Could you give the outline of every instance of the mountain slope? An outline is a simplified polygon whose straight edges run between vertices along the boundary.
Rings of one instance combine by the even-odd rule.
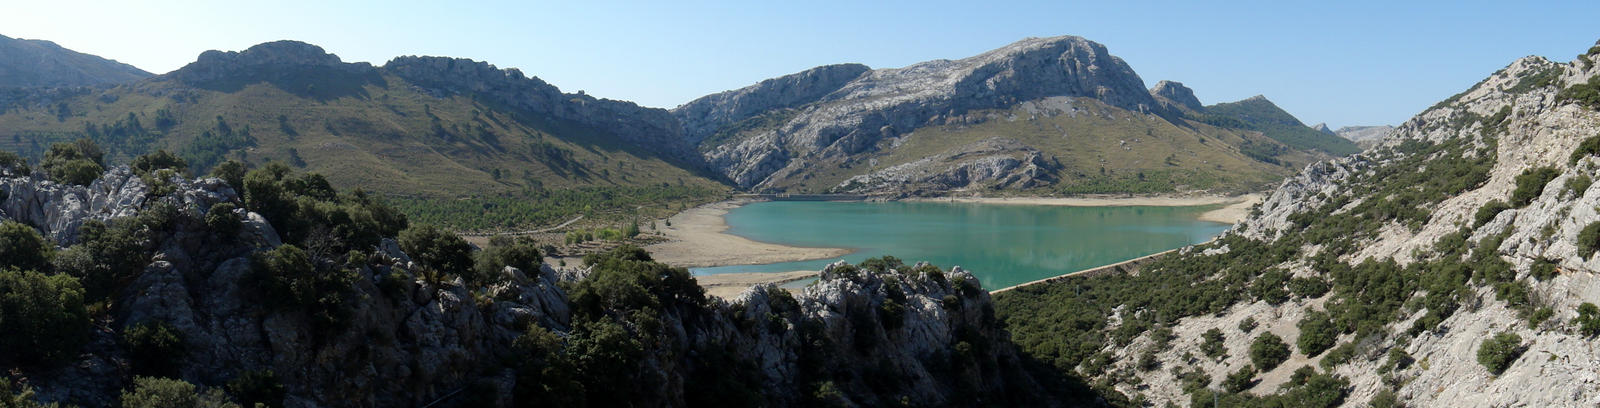
[[[1600,397],[1585,374],[1599,362],[1590,348],[1600,320],[1592,304],[1600,288],[1600,259],[1593,255],[1600,242],[1600,191],[1592,182],[1600,173],[1600,91],[1599,48],[1567,64],[1529,56],[1400,125],[1384,143],[1357,155],[1311,166],[1282,184],[1246,219],[1218,240],[1164,257],[1133,274],[1068,279],[996,296],[998,311],[1026,350],[1038,358],[1107,382],[1105,389],[1155,402],[1220,401],[1223,405],[1356,406],[1398,401],[1410,406],[1587,406]],[[1072,306],[1071,316],[1037,312]]]
[[[414,217],[432,213],[464,228],[506,228],[570,217],[570,211],[509,210],[548,195],[550,189],[595,188],[606,209],[660,208],[662,197],[697,200],[719,195],[727,188],[709,176],[699,155],[682,141],[681,128],[667,111],[563,92],[543,81],[477,61],[434,57],[399,57],[382,67],[345,62],[313,45],[289,41],[261,44],[239,52],[208,51],[180,70],[146,80],[28,106],[0,114],[0,146],[37,158],[50,143],[84,137],[97,141],[117,162],[156,149],[167,149],[187,159],[197,174],[228,158],[258,164],[274,160],[326,175],[334,185],[428,201],[405,205]],[[493,212],[493,217],[473,217],[472,212]],[[463,197],[479,197],[482,201],[458,201]]]
[[[1345,126],[1335,130],[1335,133],[1341,137],[1345,138],[1357,143],[1357,145],[1366,148],[1379,144],[1389,136],[1394,130],[1394,126],[1384,125],[1377,126]]]
[[[1354,143],[1338,137],[1331,132],[1320,131],[1309,127],[1262,96],[1258,95],[1238,102],[1221,103],[1205,107],[1204,111],[1208,118],[1232,119],[1242,123],[1243,128],[1259,131],[1271,138],[1295,148],[1303,150],[1315,150],[1337,156],[1352,154],[1361,151]]]
[[[153,75],[133,66],[63,48],[49,41],[38,40],[16,39],[0,35],[0,87],[64,87],[127,83],[146,78]]]
[[[902,68],[869,70],[859,66],[823,67],[691,102],[674,110],[711,166],[739,186],[761,191],[881,193],[942,193],[988,189],[1027,190],[1045,193],[1215,191],[1253,190],[1320,156],[1258,135],[1250,129],[1207,126],[1184,116],[1202,107],[1191,91],[1177,83],[1164,81],[1149,91],[1131,68],[1100,44],[1071,36],[1027,39],[967,59],[927,61]],[[732,99],[778,101],[777,94],[788,95],[780,102],[742,102],[738,115],[724,114],[708,121],[708,112],[728,112]],[[781,94],[800,80],[812,86]]]

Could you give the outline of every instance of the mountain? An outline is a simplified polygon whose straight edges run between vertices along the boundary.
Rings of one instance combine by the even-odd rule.
[[[15,39],[0,35],[0,88],[57,87],[70,87],[128,83],[152,76],[153,75],[130,65],[66,49],[50,41],[21,39]]]
[[[1318,151],[1337,156],[1352,154],[1361,151],[1355,144],[1330,132],[1310,128],[1260,94],[1241,101],[1211,105],[1204,108],[1208,118],[1217,118],[1236,121],[1244,128],[1259,131],[1268,137],[1297,149]]]
[[[1206,109],[1182,83],[1163,81],[1148,90],[1134,70],[1101,45],[1078,37],[1030,38],[966,59],[927,61],[902,68],[874,70],[852,64],[821,67],[692,101],[672,110],[713,169],[742,188],[758,191],[939,194],[986,189],[1026,190],[1041,193],[1085,193],[1255,190],[1316,159],[1354,151],[1336,147],[1341,139],[1328,146],[1302,142],[1273,122],[1254,125],[1232,121],[1219,126],[1188,118]]]
[[[325,175],[333,185],[394,196],[414,216],[467,229],[497,229],[558,222],[592,204],[600,212],[666,211],[666,203],[696,202],[718,197],[729,189],[710,172],[695,149],[683,141],[682,127],[668,111],[571,93],[517,71],[467,59],[400,56],[381,66],[346,62],[316,46],[293,40],[260,44],[240,52],[207,51],[191,63],[173,72],[113,87],[34,101],[0,115],[0,147],[37,159],[51,143],[81,138],[96,140],[115,163],[162,148],[187,159],[193,172],[202,174],[223,160],[236,159],[258,166],[273,160]],[[555,197],[552,189],[586,197]]]
[[[1377,126],[1348,126],[1342,127],[1334,132],[1339,136],[1351,140],[1364,148],[1379,144],[1389,136],[1394,130],[1394,126],[1384,125]]]
[[[1211,243],[1185,248],[1145,264],[1135,272],[1067,279],[996,295],[997,312],[1024,350],[1036,358],[1076,372],[1089,383],[1105,381],[1111,399],[1119,395],[1154,403],[1236,406],[1586,406],[1600,398],[1587,373],[1600,361],[1591,350],[1600,320],[1593,293],[1599,285],[1600,191],[1593,182],[1600,172],[1600,74],[1600,46],[1566,64],[1539,57],[1525,57],[1403,123],[1377,145],[1358,154],[1309,166],[1274,190],[1248,218]]]

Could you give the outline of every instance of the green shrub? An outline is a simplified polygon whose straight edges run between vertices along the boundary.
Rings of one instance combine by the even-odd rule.
[[[1593,337],[1600,334],[1600,308],[1593,303],[1585,302],[1578,307],[1578,316],[1574,318],[1573,322],[1579,326],[1579,332],[1588,337]]]
[[[1203,354],[1209,357],[1216,358],[1222,357],[1226,352],[1224,344],[1225,339],[1223,334],[1218,328],[1211,328],[1202,334],[1202,344],[1199,346]]]
[[[237,235],[242,226],[242,217],[235,213],[237,206],[228,202],[220,202],[211,206],[205,216],[204,221],[208,229],[218,236],[227,239],[231,239]]]
[[[1587,225],[1580,232],[1577,238],[1577,242],[1579,249],[1579,253],[1586,258],[1594,254],[1600,247],[1600,222],[1595,222]]]
[[[1490,373],[1497,375],[1509,368],[1524,350],[1520,336],[1507,332],[1502,332],[1481,342],[1477,355],[1478,362],[1487,368]]]
[[[352,249],[366,250],[375,247],[383,237],[394,236],[409,224],[405,216],[392,207],[358,189],[348,194],[338,194],[321,174],[309,173],[296,177],[291,175],[292,170],[281,163],[272,162],[247,174],[243,181],[243,192],[246,208],[264,216],[285,242],[312,249],[322,249],[322,254],[340,254]]]
[[[23,176],[27,176],[31,174],[31,169],[28,165],[27,159],[20,156],[15,153],[7,151],[0,151],[0,176],[16,177]]]
[[[41,404],[34,400],[36,396],[32,388],[26,385],[21,385],[16,393],[12,392],[13,386],[10,379],[0,378],[0,407],[9,408],[61,408],[58,403]]]
[[[1264,372],[1272,370],[1289,358],[1291,352],[1287,344],[1278,336],[1270,332],[1265,332],[1257,337],[1250,346],[1250,358],[1254,366],[1260,371]]]
[[[306,252],[290,243],[274,249],[256,253],[251,260],[254,278],[268,305],[274,309],[310,314],[316,335],[329,334],[342,327],[350,312],[344,303],[352,291],[352,285],[357,278],[353,272],[337,268],[318,268]]]
[[[1318,277],[1297,277],[1290,279],[1288,286],[1291,292],[1296,296],[1301,298],[1312,299],[1320,297],[1328,292],[1332,285],[1325,279]]]
[[[1540,167],[1527,169],[1515,178],[1516,187],[1510,199],[1510,205],[1516,208],[1526,207],[1541,194],[1549,182],[1560,175],[1560,171],[1552,167]]]
[[[1571,154],[1569,158],[1569,165],[1576,165],[1582,159],[1589,156],[1600,154],[1600,136],[1591,136],[1580,143],[1580,144]]]
[[[1539,281],[1543,281],[1554,278],[1558,273],[1558,269],[1556,263],[1550,259],[1540,258],[1535,260],[1530,269],[1530,276]]]
[[[1571,102],[1579,104],[1590,109],[1600,109],[1600,76],[1596,76],[1590,78],[1587,82],[1574,85],[1560,91],[1557,95],[1557,99],[1564,102]]]
[[[150,263],[151,255],[145,248],[150,245],[152,230],[160,227],[161,210],[152,207],[139,217],[114,219],[109,224],[96,220],[87,220],[79,229],[80,243],[61,252],[54,261],[57,270],[79,278],[86,292],[86,300],[93,302],[109,297],[118,286],[140,273]]]
[[[1284,287],[1289,280],[1289,275],[1281,269],[1274,268],[1265,272],[1258,277],[1251,287],[1251,293],[1259,300],[1264,301],[1272,305],[1280,305],[1288,300],[1290,293]]]
[[[134,173],[142,177],[150,175],[159,170],[172,170],[178,175],[186,174],[188,167],[187,163],[181,158],[168,152],[164,149],[137,157],[129,164]]]
[[[1333,371],[1335,367],[1347,363],[1354,355],[1356,351],[1355,344],[1346,342],[1328,352],[1318,363],[1325,371],[1329,372]]]
[[[15,221],[0,221],[0,269],[9,268],[37,271],[49,271],[51,266],[50,261],[53,256],[55,246],[32,227]]]
[[[1226,392],[1233,393],[1241,392],[1251,387],[1254,383],[1254,379],[1256,372],[1252,367],[1246,366],[1233,373],[1227,375],[1221,385]]]
[[[0,350],[28,352],[0,353],[0,361],[15,358],[26,364],[58,360],[73,356],[89,338],[90,322],[84,303],[84,292],[77,279],[61,274],[47,276],[37,272],[5,268],[0,270]]]
[[[88,185],[98,178],[105,171],[103,159],[104,153],[94,142],[87,139],[82,139],[71,143],[54,143],[45,154],[40,166],[50,177],[54,181],[65,184],[82,185]]]
[[[1568,192],[1572,192],[1575,197],[1581,197],[1593,183],[1593,178],[1586,174],[1582,174],[1569,178],[1566,183],[1565,188]]]
[[[1242,332],[1246,334],[1251,332],[1258,327],[1258,322],[1252,317],[1246,317],[1245,319],[1241,320],[1238,324],[1237,328]]]
[[[1403,370],[1407,368],[1414,362],[1414,358],[1409,355],[1402,347],[1397,346],[1392,348],[1388,352],[1387,359],[1383,365],[1379,367],[1378,371],[1380,374],[1387,373],[1392,370]]]
[[[286,389],[272,370],[265,371],[250,371],[242,373],[226,384],[226,389],[242,406],[253,407],[259,406],[273,408],[282,407]]]
[[[1301,352],[1309,357],[1313,357],[1333,346],[1339,331],[1326,312],[1314,312],[1309,314],[1297,324],[1301,331],[1297,344]]]
[[[1392,389],[1383,389],[1373,396],[1368,405],[1371,408],[1402,408],[1406,406],[1398,400],[1397,394]]]
[[[186,353],[186,346],[181,334],[170,324],[164,321],[146,321],[126,327],[122,335],[122,342],[127,349],[135,373],[142,375],[159,376],[174,376],[178,375],[179,364]]]
[[[495,281],[504,267],[509,266],[514,267],[524,272],[527,276],[536,278],[539,274],[542,257],[536,242],[528,238],[511,239],[501,236],[490,240],[490,246],[477,254],[477,272],[479,281]]]
[[[1482,226],[1493,220],[1499,213],[1512,208],[1510,205],[1500,200],[1492,200],[1478,209],[1474,216],[1474,227]]]
[[[402,231],[398,238],[401,249],[418,263],[434,272],[463,277],[470,283],[478,283],[470,274],[474,265],[470,245],[456,234],[431,225],[417,225]]]
[[[198,392],[195,385],[178,379],[147,377],[135,377],[133,389],[121,394],[122,408],[238,408],[239,405],[228,401],[221,391],[214,388],[203,394]]]
[[[228,160],[217,165],[212,169],[210,175],[224,181],[242,196],[244,192],[244,180],[249,169],[245,163],[235,160]]]

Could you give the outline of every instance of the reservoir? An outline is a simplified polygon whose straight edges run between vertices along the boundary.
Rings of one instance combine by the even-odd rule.
[[[959,265],[979,278],[984,288],[992,290],[1122,261],[1206,241],[1226,230],[1230,225],[1198,220],[1202,213],[1220,206],[1169,207],[1140,206],[1090,207],[931,202],[850,202],[774,201],[753,203],[731,210],[725,217],[729,233],[759,241],[793,246],[847,248],[855,251],[840,258],[770,264],[693,268],[695,275],[727,273],[817,270],[840,259],[856,264],[868,258],[892,255],[910,265],[923,260],[946,269]]]

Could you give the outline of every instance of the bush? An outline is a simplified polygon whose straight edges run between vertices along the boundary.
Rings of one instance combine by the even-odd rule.
[[[1241,320],[1238,324],[1237,328],[1242,332],[1246,334],[1251,332],[1258,327],[1258,322],[1252,317],[1246,317],[1245,319]]]
[[[227,383],[226,388],[231,395],[243,406],[252,407],[260,406],[265,407],[282,407],[286,390],[273,371],[267,370],[265,371],[250,371],[242,373]]]
[[[31,175],[31,169],[28,165],[27,159],[8,151],[0,151],[0,176],[15,177]]]
[[[1308,299],[1312,299],[1320,297],[1325,294],[1331,289],[1331,285],[1326,279],[1315,277],[1298,277],[1290,279],[1288,286],[1295,296]]]
[[[1558,273],[1558,269],[1556,263],[1550,259],[1540,258],[1535,260],[1530,270],[1530,276],[1539,281],[1544,281],[1554,278]]]
[[[133,390],[121,393],[122,408],[238,408],[240,405],[229,402],[219,389],[212,389],[203,394],[198,393],[195,385],[176,379],[148,377],[135,377]]]
[[[1560,91],[1557,95],[1557,99],[1564,102],[1572,102],[1591,109],[1600,109],[1600,76],[1595,76],[1590,78],[1586,83],[1576,84]]]
[[[247,165],[239,161],[233,160],[228,160],[217,165],[212,169],[210,175],[220,179],[227,183],[237,192],[241,194],[244,192],[244,180],[248,171]]]
[[[530,239],[522,238],[514,240],[501,237],[490,240],[490,246],[479,253],[477,257],[478,280],[484,282],[495,281],[504,267],[509,266],[514,267],[524,272],[527,276],[536,278],[539,273],[542,257],[536,242]]]
[[[352,290],[352,285],[356,278],[355,274],[347,270],[332,268],[323,269],[318,267],[304,251],[290,243],[269,251],[259,252],[251,259],[252,269],[256,282],[269,306],[275,309],[310,313],[316,334],[327,334],[340,327],[348,317],[349,309],[342,304]]]
[[[1474,227],[1479,227],[1493,220],[1499,213],[1512,208],[1510,205],[1500,200],[1492,200],[1478,209],[1474,216]]]
[[[1542,193],[1546,185],[1552,180],[1560,175],[1560,171],[1551,167],[1529,168],[1515,178],[1516,188],[1511,194],[1510,205],[1517,209],[1528,205]]]
[[[87,220],[79,229],[80,243],[61,252],[55,259],[56,270],[79,278],[86,292],[86,300],[93,302],[106,298],[123,282],[141,273],[150,262],[151,254],[145,249],[150,243],[151,231],[158,227],[160,211],[147,210],[144,216],[111,220],[110,225],[96,220]]]
[[[472,248],[468,243],[457,235],[431,225],[417,225],[402,231],[398,238],[401,249],[419,264],[435,272],[464,277],[470,283],[479,282],[468,275],[473,269]]]
[[[1512,365],[1524,350],[1520,336],[1507,332],[1502,332],[1492,337],[1483,341],[1477,353],[1478,362],[1487,368],[1491,374],[1499,375]]]
[[[1333,346],[1339,333],[1337,328],[1330,319],[1329,315],[1325,312],[1313,312],[1296,324],[1301,331],[1297,344],[1301,352],[1309,357],[1313,357]]]
[[[187,163],[183,159],[164,150],[158,150],[155,152],[136,157],[130,164],[131,169],[139,176],[144,177],[152,174],[159,170],[171,170],[178,174],[186,174],[188,167]]]
[[[1374,408],[1403,408],[1405,405],[1399,402],[1397,395],[1392,389],[1383,389],[1374,395],[1367,406]]]
[[[98,178],[104,171],[103,152],[98,145],[87,139],[82,139],[71,143],[54,143],[45,154],[40,166],[53,181],[64,184],[83,185],[88,185]]]
[[[1356,351],[1355,344],[1347,342],[1331,350],[1319,361],[1319,365],[1327,372],[1332,372],[1338,366],[1347,362],[1354,357]]]
[[[122,341],[128,351],[135,373],[142,375],[161,376],[177,376],[179,364],[186,353],[185,343],[180,333],[169,323],[162,321],[147,321],[130,326],[122,333]]]
[[[242,217],[234,212],[238,207],[234,204],[226,202],[220,202],[211,206],[205,216],[204,221],[208,229],[218,236],[227,239],[231,239],[237,235],[242,226]]]
[[[1249,353],[1253,365],[1263,372],[1270,371],[1288,359],[1291,354],[1289,347],[1280,337],[1270,332],[1265,332],[1259,336],[1252,342]]]
[[[1600,334],[1600,308],[1592,303],[1585,302],[1578,307],[1578,316],[1574,318],[1573,322],[1579,326],[1579,332],[1588,337],[1592,337]]]
[[[1582,174],[1569,178],[1565,187],[1566,190],[1573,193],[1575,197],[1581,197],[1593,183],[1593,178],[1586,174]]]
[[[1224,344],[1225,338],[1222,332],[1216,328],[1212,328],[1205,332],[1201,336],[1203,340],[1200,348],[1203,354],[1209,357],[1215,358],[1219,358],[1226,354],[1226,350]]]
[[[1253,379],[1257,373],[1252,367],[1246,366],[1237,371],[1226,376],[1221,385],[1226,392],[1233,393],[1241,392],[1251,387],[1254,383]]]
[[[0,270],[0,350],[28,352],[7,352],[0,355],[9,355],[25,363],[33,363],[57,360],[72,356],[89,339],[90,321],[84,303],[84,292],[77,279],[61,274],[47,276],[37,272],[7,268]],[[0,357],[3,361],[9,357]]]
[[[1600,247],[1600,222],[1595,222],[1587,225],[1580,232],[1577,238],[1577,242],[1579,249],[1579,253],[1586,258],[1594,254]]]
[[[37,271],[48,271],[51,265],[50,261],[53,256],[55,246],[33,228],[25,224],[8,220],[0,222],[0,269],[9,268]]]

